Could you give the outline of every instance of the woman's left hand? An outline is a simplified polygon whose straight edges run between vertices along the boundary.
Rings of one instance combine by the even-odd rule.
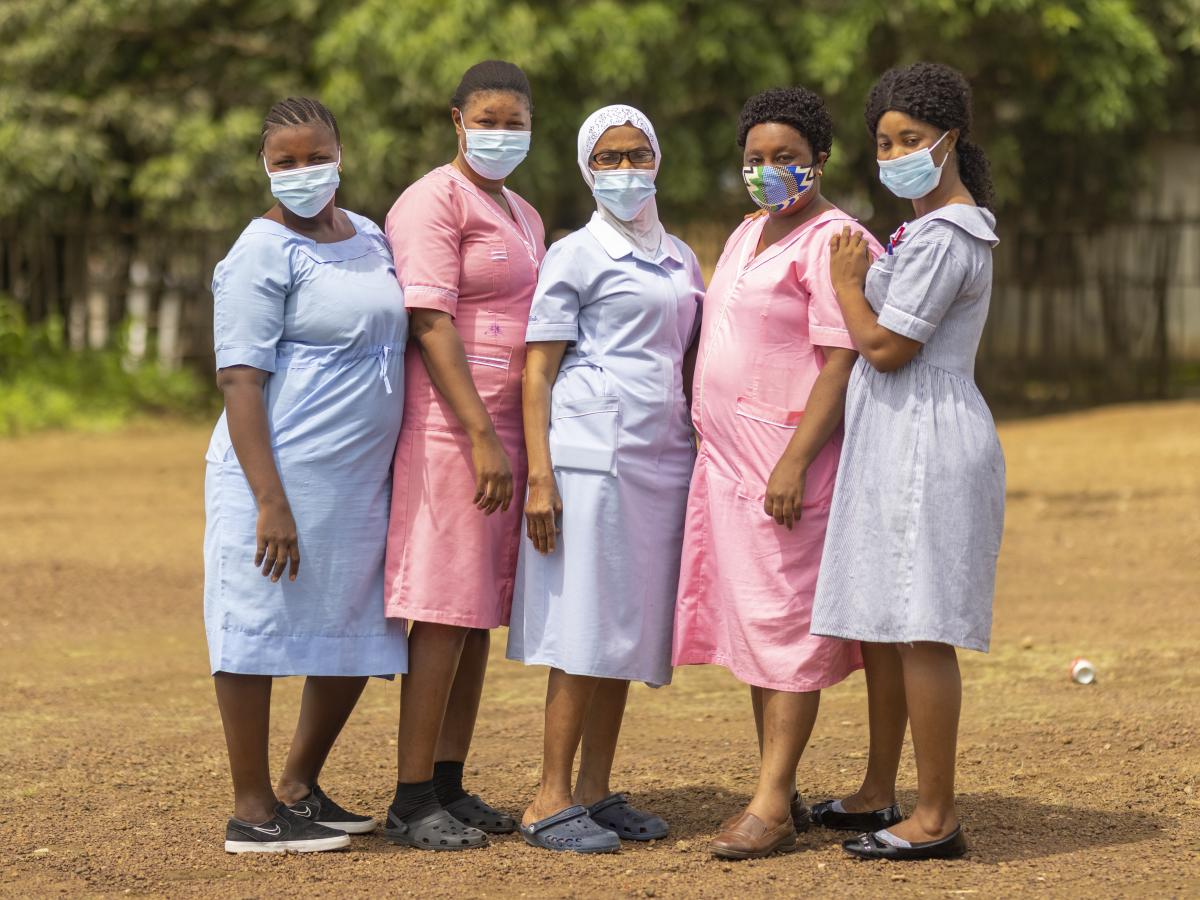
[[[794,522],[800,520],[802,503],[806,481],[806,467],[785,453],[773,470],[767,483],[763,510],[778,523],[792,530]]]
[[[841,233],[833,236],[830,243],[830,277],[835,291],[840,291],[844,288],[861,288],[865,282],[866,274],[872,263],[870,248],[861,231],[851,233],[850,226],[845,226]]]

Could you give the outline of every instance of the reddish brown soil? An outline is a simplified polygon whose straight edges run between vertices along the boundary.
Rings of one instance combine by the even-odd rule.
[[[208,430],[191,426],[158,426],[102,436],[55,434],[0,444],[0,896],[147,895],[174,897],[586,896],[737,897],[780,895],[936,895],[1183,896],[1200,894],[1200,754],[1197,750],[1200,702],[1200,403],[1112,408],[1003,426],[1010,473],[1008,527],[1001,562],[993,651],[963,655],[965,701],[960,754],[961,808],[973,850],[964,861],[887,866],[853,862],[842,854],[832,833],[811,831],[795,855],[739,864],[716,862],[705,850],[716,824],[746,801],[757,768],[748,693],[721,669],[689,668],[663,691],[634,688],[616,783],[673,824],[669,839],[608,857],[584,858],[537,852],[511,837],[469,854],[441,855],[394,848],[375,835],[357,839],[350,853],[236,859],[220,849],[231,794],[206,660],[201,620],[202,456]],[[468,780],[498,806],[520,811],[537,778],[544,672],[502,661],[500,633]],[[371,683],[322,780],[347,806],[380,812],[391,793],[397,687]],[[833,796],[855,787],[866,745],[862,675],[827,693],[814,740],[800,767],[800,785],[810,798]],[[295,679],[278,684],[273,759],[281,761],[301,686]],[[1088,688],[1069,683],[1066,666],[1080,653],[1095,662],[1099,681]],[[902,770],[903,801],[911,803],[914,774],[909,755]]]

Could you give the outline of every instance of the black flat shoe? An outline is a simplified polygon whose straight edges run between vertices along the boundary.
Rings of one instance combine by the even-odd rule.
[[[898,847],[880,840],[875,833],[864,833],[855,838],[843,842],[843,849],[849,854],[861,859],[900,861],[909,861],[939,859],[951,859],[963,856],[967,851],[967,845],[960,825],[947,837],[933,841],[912,844],[908,847]]]
[[[832,807],[836,800],[827,800],[813,805],[810,812],[811,821],[815,824],[829,829],[862,832],[872,832],[887,828],[901,821],[903,817],[897,803],[887,808],[868,812],[853,813],[849,812],[837,812]]]

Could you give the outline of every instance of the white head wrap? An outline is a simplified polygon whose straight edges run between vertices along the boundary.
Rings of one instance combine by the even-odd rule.
[[[602,135],[611,127],[629,124],[641,130],[646,136],[655,154],[653,171],[656,178],[660,166],[661,154],[655,131],[649,120],[642,112],[628,105],[617,104],[604,107],[592,113],[584,122],[578,134],[578,165],[590,190],[594,188],[595,178],[591,165],[591,158],[594,148]],[[665,232],[660,222],[655,197],[630,221],[620,220],[602,204],[596,202],[599,215],[641,252],[651,257],[656,256],[665,240]]]

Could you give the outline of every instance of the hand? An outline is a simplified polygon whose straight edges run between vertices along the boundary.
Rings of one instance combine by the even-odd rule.
[[[509,508],[513,495],[513,479],[510,462],[497,436],[493,433],[472,444],[472,457],[476,478],[476,489],[473,504],[488,516],[498,510],[505,511]]]
[[[800,519],[806,479],[806,467],[790,458],[786,453],[779,461],[772,472],[768,481],[764,503],[764,511],[778,523],[792,530],[794,522]]]
[[[864,285],[867,272],[872,263],[870,248],[861,231],[851,233],[850,226],[845,226],[840,234],[835,234],[830,243],[830,278],[835,290],[840,292],[844,289],[861,289]]]
[[[290,563],[289,580],[294,582],[297,578],[300,562],[296,524],[288,502],[284,499],[260,504],[257,525],[257,549],[254,564],[262,569],[262,574],[277,583]]]
[[[549,473],[542,475],[531,475],[529,481],[529,490],[525,508],[528,535],[535,547],[540,553],[547,554],[553,552],[556,546],[556,536],[558,532],[557,520],[563,509],[561,500],[553,474]]]
[[[768,211],[761,208],[755,211],[744,215],[744,220],[756,219],[768,215]]]

